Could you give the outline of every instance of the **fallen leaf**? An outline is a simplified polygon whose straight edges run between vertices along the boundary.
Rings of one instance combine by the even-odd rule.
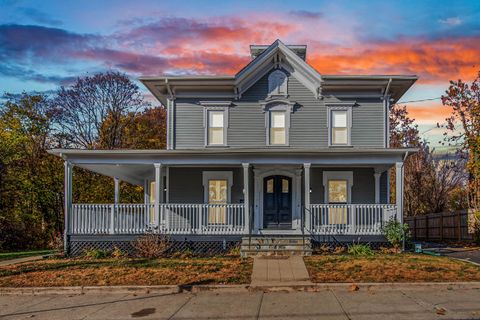
[[[360,289],[358,285],[354,283],[352,285],[351,283],[349,290],[352,291],[352,292],[357,291]]]
[[[435,307],[436,311],[437,314],[440,315],[445,315],[446,313],[446,309],[441,307]]]

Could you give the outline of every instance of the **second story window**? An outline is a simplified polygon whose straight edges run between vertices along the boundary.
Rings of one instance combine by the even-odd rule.
[[[270,111],[270,138],[269,145],[285,145],[287,141],[286,122],[286,111]]]
[[[333,108],[329,110],[329,145],[334,146],[350,146],[351,144],[350,136],[351,120],[351,108]]]
[[[212,146],[219,145],[225,145],[225,118],[224,120],[225,112],[222,110],[208,110],[208,125],[207,144]]]

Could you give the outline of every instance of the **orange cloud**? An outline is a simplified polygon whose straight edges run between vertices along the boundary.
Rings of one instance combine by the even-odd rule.
[[[447,117],[451,116],[451,110],[448,106],[443,106],[439,100],[434,102],[419,103],[407,104],[407,110],[410,117],[415,119],[417,123],[430,124],[443,123]]]
[[[464,38],[431,40],[414,38],[403,38],[395,42],[377,42],[364,47],[352,48],[342,48],[335,53],[323,54],[321,50],[311,51],[309,61],[320,73],[331,74],[335,73],[348,74],[416,74],[420,76],[420,82],[427,83],[442,82],[459,79],[470,80],[476,75],[479,66],[480,48],[480,37],[465,37]]]

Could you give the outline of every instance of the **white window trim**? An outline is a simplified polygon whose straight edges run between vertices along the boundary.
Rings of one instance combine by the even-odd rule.
[[[328,185],[328,181],[331,180],[346,180],[347,182],[347,193],[348,191],[347,199],[347,203],[350,204],[352,200],[353,177],[353,171],[324,171],[323,174],[324,199],[324,203],[328,204],[329,202]]]
[[[228,145],[227,136],[228,138],[229,116],[229,107],[231,106],[231,102],[227,101],[220,101],[216,102],[200,102],[200,104],[204,106],[203,122],[204,130],[204,146],[209,148],[222,147],[227,147]],[[224,111],[224,117],[223,144],[218,144],[210,145],[208,140],[209,122],[209,111]]]
[[[352,120],[352,106],[348,105],[344,105],[340,106],[327,106],[327,110],[328,118],[327,116],[328,138],[328,146],[331,147],[350,147],[352,146],[351,142]],[[347,144],[334,144],[332,140],[332,128],[333,130],[332,121],[332,111],[346,111],[347,113]]]
[[[202,174],[202,180],[204,191],[204,203],[208,205],[209,187],[209,180],[227,180],[227,187],[228,185],[227,194],[227,203],[231,203],[231,190],[233,183],[233,175],[232,171],[203,171]]]
[[[262,104],[265,115],[266,140],[266,145],[269,146],[276,147],[289,146],[289,139],[290,119],[290,115],[293,111],[293,104],[291,103],[285,104],[281,103],[276,105],[270,106],[267,104]],[[270,136],[271,114],[272,110],[274,112],[285,112],[285,144],[270,144]]]

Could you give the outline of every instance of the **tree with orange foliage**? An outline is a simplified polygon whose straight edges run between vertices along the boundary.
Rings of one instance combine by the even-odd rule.
[[[446,95],[442,96],[442,104],[452,109],[452,113],[450,117],[446,119],[447,124],[446,128],[451,134],[446,136],[448,141],[459,146],[458,152],[466,156],[467,160],[467,168],[469,175],[469,204],[471,208],[480,213],[480,71],[471,85],[461,80],[455,81],[451,81],[448,89]],[[462,130],[457,130],[457,125],[461,125]]]

